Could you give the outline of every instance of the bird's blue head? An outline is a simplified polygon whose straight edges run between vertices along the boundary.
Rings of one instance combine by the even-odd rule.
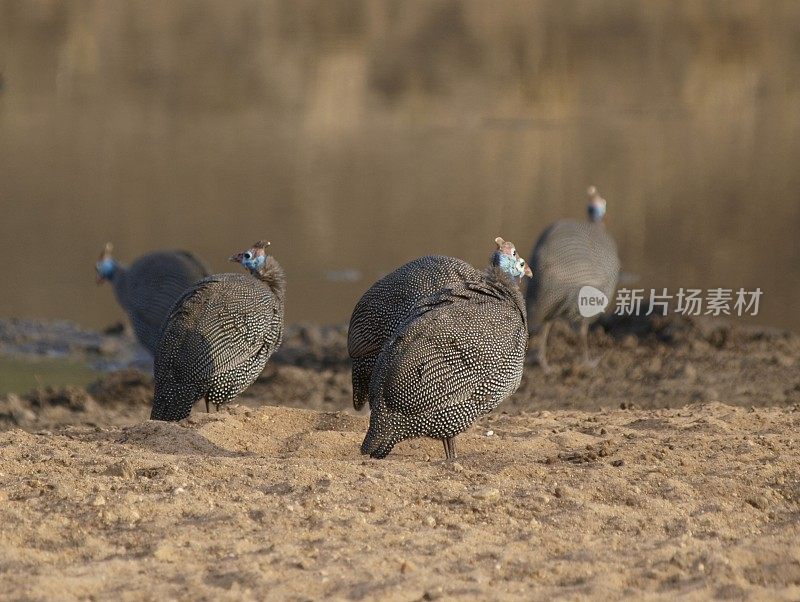
[[[104,247],[95,266],[97,277],[96,281],[98,285],[107,280],[112,280],[117,272],[118,266],[112,255],[113,245],[109,242]]]
[[[267,241],[257,241],[251,248],[243,252],[235,254],[228,259],[232,262],[240,263],[253,274],[259,274],[266,263],[267,257],[266,249],[272,244]]]
[[[595,186],[590,186],[587,191],[589,198],[587,209],[589,219],[593,222],[602,222],[606,213],[606,201],[599,194]]]
[[[500,268],[510,276],[515,279],[522,279],[523,276],[532,277],[532,271],[525,261],[519,256],[513,243],[506,241],[499,237],[494,240],[498,246],[492,257],[492,265]]]

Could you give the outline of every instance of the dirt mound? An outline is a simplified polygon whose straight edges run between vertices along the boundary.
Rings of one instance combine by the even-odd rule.
[[[68,321],[56,321],[46,322],[11,318],[13,319],[0,319],[0,353],[17,356],[52,357],[67,357],[85,362],[94,368],[101,370],[116,370],[134,367],[149,370],[152,366],[152,359],[147,351],[138,344],[133,336],[128,330],[117,325],[108,328],[103,332],[90,331]]]
[[[126,405],[145,404],[149,406],[152,402],[153,396],[153,379],[151,375],[136,369],[127,369],[114,372],[94,382],[87,387],[88,392],[95,400],[104,405]]]
[[[100,333],[83,329],[68,321],[41,322],[32,320],[14,319],[0,319],[0,349],[7,353],[22,353],[51,356],[84,353],[98,354],[113,353],[113,346],[108,343],[107,337]]]
[[[519,390],[499,408],[508,413],[547,409],[653,408],[680,407],[688,403],[719,401],[743,407],[800,404],[800,337],[781,330],[735,327],[725,321],[680,317],[629,317],[607,316],[590,331],[591,352],[601,360],[598,369],[586,370],[579,363],[579,336],[565,324],[557,323],[551,331],[549,355],[554,371],[546,374],[536,365],[533,351]],[[283,346],[267,366],[260,379],[237,400],[250,408],[268,404],[342,412],[353,406],[345,328],[307,325],[288,326]],[[113,372],[83,390],[70,388],[0,398],[0,429],[20,426],[29,430],[50,429],[60,424],[125,425],[147,418],[152,397],[152,378],[144,371],[128,370]],[[194,411],[206,411],[201,401]]]
[[[286,327],[282,344],[271,360],[273,363],[293,365],[298,367],[322,369],[349,366],[349,356],[347,350],[347,325],[338,325],[334,326],[307,324],[293,324]]]
[[[319,370],[279,364],[269,364],[265,370],[254,385],[246,393],[246,400],[258,399],[271,404],[322,410],[329,409],[337,410],[346,408],[348,400],[352,398],[351,378],[349,368],[336,370],[328,369]]]
[[[365,417],[272,407],[256,409],[236,406],[176,424],[148,423],[113,429],[70,428],[47,436],[12,430],[0,435],[0,524],[6,525],[0,561],[6,568],[3,591],[9,598],[107,598],[124,591],[131,597],[232,599],[281,598],[416,599],[451,598],[490,599],[659,597],[796,599],[800,594],[800,526],[800,455],[795,439],[800,420],[798,407],[749,410],[717,403],[654,411],[560,411],[488,416],[460,438],[458,463],[443,463],[440,442],[418,440],[401,443],[386,461],[365,460],[357,450],[368,422]]]
[[[109,374],[85,388],[73,386],[38,388],[23,395],[10,394],[0,397],[0,429],[18,427],[28,430],[50,429],[65,425],[83,425],[104,426],[130,424],[147,418],[152,400],[152,377],[136,370],[130,369]]]
[[[507,410],[571,408],[594,409],[619,406],[648,408],[679,407],[691,402],[723,400],[731,404],[746,406],[788,405],[800,402],[800,338],[789,332],[766,329],[734,328],[727,322],[677,317],[661,318],[627,318],[610,317],[590,330],[591,353],[601,360],[597,369],[587,371],[579,364],[579,336],[564,323],[556,323],[551,331],[548,355],[553,371],[546,374],[535,364],[533,351],[520,388],[504,406]]]

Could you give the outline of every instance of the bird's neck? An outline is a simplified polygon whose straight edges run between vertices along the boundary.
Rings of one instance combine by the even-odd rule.
[[[490,264],[484,272],[484,278],[486,283],[495,290],[498,297],[506,299],[512,302],[519,312],[523,322],[527,326],[527,317],[524,300],[521,291],[521,283],[522,279],[515,278],[496,265]]]
[[[112,282],[121,280],[128,268],[115,260],[111,259],[112,260],[108,260],[108,268],[106,268],[104,277],[108,280]]]
[[[587,217],[589,222],[592,223],[602,225],[604,224],[605,213],[601,214],[595,211],[590,207],[587,212]]]
[[[262,267],[257,271],[251,272],[253,276],[266,284],[278,298],[283,299],[285,294],[286,282],[285,273],[280,265],[274,257],[268,256]]]
[[[513,291],[518,291],[520,287],[521,279],[514,278],[506,271],[497,265],[491,264],[485,269],[485,277],[487,281],[493,284],[502,286]]]

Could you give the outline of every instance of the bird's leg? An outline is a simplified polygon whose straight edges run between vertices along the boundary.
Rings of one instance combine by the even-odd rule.
[[[205,404],[207,413],[211,413],[210,412],[209,402],[207,398],[205,400]]]
[[[552,371],[547,360],[547,342],[552,322],[548,321],[543,324],[539,334],[537,359],[540,366],[545,373]]]
[[[457,457],[455,443],[455,437],[447,437],[442,439],[447,461],[454,461]]]
[[[220,405],[219,403],[215,403],[215,408],[216,412],[219,412],[220,410]]]
[[[580,327],[580,335],[584,366],[591,369],[596,368],[599,363],[599,359],[591,359],[589,352],[588,338],[589,322],[582,319]]]

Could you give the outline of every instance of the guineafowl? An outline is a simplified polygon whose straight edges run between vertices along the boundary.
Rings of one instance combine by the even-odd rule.
[[[211,401],[217,407],[239,395],[257,379],[269,358],[282,342],[284,315],[285,275],[279,263],[265,252],[269,242],[259,241],[246,251],[232,256],[229,261],[241,263],[251,274],[216,274],[198,282],[176,302],[164,325],[155,358],[155,391],[151,420],[181,420],[189,415],[195,402],[204,398],[207,412]]]
[[[524,303],[518,284],[524,275],[531,276],[530,269],[517,254],[514,245],[497,238],[498,249],[492,256],[491,263],[480,280],[461,282],[446,286],[419,301],[385,344],[377,358],[370,386],[371,413],[369,427],[360,451],[374,458],[383,458],[402,440],[423,436],[442,439],[447,460],[456,458],[455,437],[469,427],[476,418],[491,411],[504,399],[516,390],[521,381],[528,335]]]
[[[538,360],[543,370],[550,371],[546,356],[547,339],[553,319],[564,318],[574,324],[580,324],[580,335],[585,365],[592,367],[597,363],[590,359],[588,348],[588,329],[591,319],[583,317],[579,310],[579,292],[585,286],[591,286],[601,291],[610,300],[613,296],[616,288],[620,265],[615,242],[606,229],[603,220],[606,210],[606,201],[600,197],[596,188],[589,187],[588,221],[561,220],[551,225],[539,236],[532,253],[530,264],[534,274],[526,291],[526,302],[531,336],[538,334]]]
[[[155,352],[163,322],[175,302],[192,284],[209,275],[208,269],[196,256],[184,251],[158,251],[142,256],[127,267],[117,262],[112,255],[113,246],[107,242],[96,265],[97,284],[110,280],[118,302],[128,314],[138,341],[153,355]]]
[[[391,336],[410,310],[419,300],[448,285],[469,282],[479,282],[483,276],[481,272],[462,260],[456,258],[438,255],[431,255],[416,259],[401,266],[372,285],[359,300],[351,316],[348,333],[348,350],[352,363],[353,404],[356,410],[361,409],[368,398],[370,381],[375,361],[385,343]]]

